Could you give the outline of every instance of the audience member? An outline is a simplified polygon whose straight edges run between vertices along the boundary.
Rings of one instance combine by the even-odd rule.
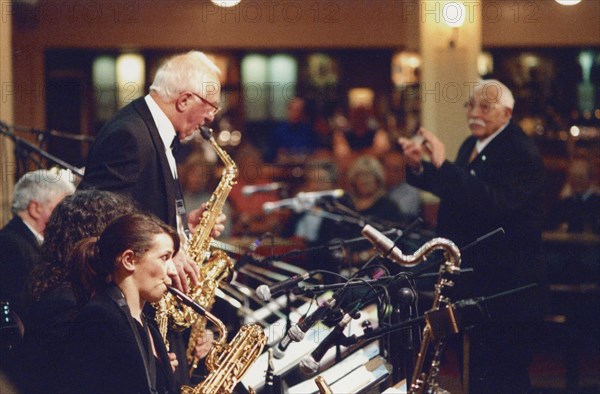
[[[382,157],[382,161],[385,171],[386,184],[388,195],[398,206],[400,212],[407,221],[411,221],[420,217],[421,211],[421,196],[419,190],[406,182],[405,169],[406,165],[403,155],[397,151],[391,151]]]
[[[237,183],[230,193],[229,198],[234,212],[233,223],[233,234],[237,236],[257,236],[267,233],[279,234],[282,230],[281,225],[286,221],[283,216],[285,212],[279,212],[265,213],[262,207],[265,202],[274,201],[281,199],[281,190],[261,191],[250,193],[244,192],[246,186],[253,186],[269,184],[274,182],[274,169],[265,163],[260,152],[253,146],[248,143],[238,148],[234,159],[238,169]]]
[[[158,219],[141,214],[127,214],[116,219],[108,225],[99,238],[88,238],[79,243],[74,252],[74,264],[86,269],[93,280],[93,298],[81,311],[77,317],[68,359],[70,366],[68,370],[65,391],[76,393],[175,393],[173,372],[177,364],[173,354],[168,354],[163,340],[157,328],[143,313],[144,304],[158,302],[163,296],[171,282],[167,274],[168,264],[179,249],[179,238],[176,231]]]
[[[336,164],[328,160],[323,159],[310,162],[305,168],[305,181],[304,185],[301,189],[302,192],[312,192],[332,190],[338,188],[338,170]],[[298,215],[290,221],[290,228],[294,230],[293,236],[298,238],[307,243],[313,245],[319,243],[319,229],[323,219],[320,213],[322,210],[318,205],[312,210]]]
[[[333,125],[332,150],[343,174],[360,154],[369,154],[378,157],[380,157],[390,149],[390,143],[386,131],[380,128],[371,108],[363,105],[349,109],[348,119],[339,113],[334,116]]]
[[[350,168],[347,175],[348,196],[342,199],[342,203],[334,204],[333,214],[341,215],[340,221],[330,220],[323,220],[319,233],[319,239],[324,243],[336,239],[348,240],[361,236],[361,231],[364,223],[368,223],[376,227],[388,229],[398,226],[402,221],[402,217],[397,206],[387,195],[385,187],[385,176],[383,168],[378,159],[370,155],[362,155],[356,159]],[[348,247],[350,254],[346,262],[356,265],[365,262],[372,254],[372,246],[366,243]]]
[[[271,148],[271,152],[266,159],[270,161],[274,161],[280,164],[302,161],[316,150],[318,146],[318,137],[313,127],[313,117],[309,102],[300,97],[294,97],[289,102],[287,108],[287,120],[276,127],[272,133]]]
[[[560,200],[556,206],[549,213],[549,229],[573,233],[586,232],[600,234],[600,191],[594,183],[594,178],[590,161],[583,159],[574,159],[568,168],[567,181]]]
[[[548,236],[543,249],[548,271],[548,277],[551,283],[566,283],[570,284],[597,283],[600,279],[600,251],[598,239],[600,235],[600,191],[594,181],[593,169],[590,161],[582,158],[576,158],[569,165],[566,184],[564,185],[560,200],[550,210],[547,215],[546,229],[551,232]]]
[[[541,156],[536,146],[511,119],[514,105],[513,95],[505,85],[495,80],[484,80],[477,84],[467,104],[467,119],[471,134],[461,146],[454,164],[446,159],[445,145],[432,133],[421,127],[419,133],[424,139],[423,144],[403,138],[399,139],[407,161],[407,179],[410,184],[440,196],[437,233],[462,247],[476,240],[486,233],[502,228],[505,233],[484,240],[462,253],[462,267],[474,269],[473,275],[461,275],[456,286],[458,293],[452,296],[462,298],[488,296],[530,284],[539,284],[534,290],[522,291],[485,304],[492,319],[468,331],[469,345],[469,381],[464,383],[470,393],[526,393],[530,388],[528,369],[530,358],[528,346],[534,335],[543,310],[541,290],[545,281],[543,264],[540,257],[541,231],[543,218],[542,203],[545,170]],[[425,153],[430,157],[430,162],[422,160]]]
[[[13,192],[11,209],[14,216],[0,231],[0,301],[9,302],[10,309],[21,318],[25,316],[26,288],[27,281],[31,270],[40,262],[40,246],[44,240],[44,232],[48,221],[56,205],[66,196],[74,192],[75,186],[70,182],[68,172],[62,171],[44,170],[31,171],[22,176],[16,184]]]

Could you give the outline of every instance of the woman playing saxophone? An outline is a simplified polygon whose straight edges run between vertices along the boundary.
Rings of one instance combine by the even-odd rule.
[[[107,227],[98,239],[86,239],[79,244],[74,255],[74,263],[91,278],[94,285],[95,295],[78,316],[70,349],[71,383],[66,391],[92,393],[175,393],[173,371],[178,364],[173,354],[168,354],[159,332],[148,320],[142,311],[146,302],[156,302],[162,297],[171,281],[167,271],[173,257],[179,249],[179,239],[176,232],[158,219],[141,214],[127,214],[116,219]]]

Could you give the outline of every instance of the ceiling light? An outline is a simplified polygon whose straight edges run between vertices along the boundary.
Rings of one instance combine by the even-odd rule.
[[[240,0],[211,0],[213,4],[214,4],[221,7],[233,7],[240,3],[242,1]]]
[[[575,5],[581,2],[581,0],[554,0],[558,3],[562,5]]]

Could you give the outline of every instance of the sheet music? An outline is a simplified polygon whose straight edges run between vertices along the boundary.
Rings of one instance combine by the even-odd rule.
[[[320,322],[307,331],[304,341],[298,342],[291,342],[283,358],[273,360],[274,375],[284,375],[297,366],[304,357],[310,354],[329,333],[333,329]],[[344,368],[347,372],[352,366],[356,367],[364,364],[379,353],[379,346],[375,343],[357,351],[348,358],[343,360],[325,373],[333,369],[333,374],[343,375],[342,371],[334,368]],[[241,382],[246,388],[251,387],[255,390],[259,390],[264,386],[267,367],[267,352],[264,352],[250,368]],[[376,323],[377,309],[373,304],[362,310],[360,319],[352,320],[344,332],[348,335],[354,334],[358,336],[363,334],[362,322],[369,320]],[[269,345],[275,345],[285,336],[286,319],[282,319],[264,329],[269,339]],[[290,318],[294,323],[305,314],[311,302],[304,304],[296,310],[290,313]],[[326,353],[322,360],[323,365],[331,364],[335,356],[335,347]],[[322,295],[319,302],[323,302],[331,296],[331,291]],[[342,347],[342,353],[347,353],[347,348]],[[313,303],[311,311],[317,306]]]
[[[378,342],[373,342],[367,346],[358,350],[332,367],[323,372],[319,373],[331,387],[332,383],[336,382],[345,375],[361,367],[373,358],[379,355],[379,346]],[[319,390],[314,382],[314,378],[310,378],[305,381],[289,388],[288,393],[293,394],[315,393]],[[352,392],[354,391],[339,391],[341,393]]]
[[[362,366],[333,384],[329,384],[333,393],[356,393],[364,389],[377,382],[381,382],[384,378],[388,376],[390,372],[386,366],[384,359],[380,357],[381,364],[375,369],[371,371],[365,366]]]

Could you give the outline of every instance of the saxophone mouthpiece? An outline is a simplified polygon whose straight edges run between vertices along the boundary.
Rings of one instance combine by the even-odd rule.
[[[200,127],[200,133],[203,138],[208,141],[212,138],[212,136],[213,130],[210,128],[205,126],[201,126],[203,127]]]

